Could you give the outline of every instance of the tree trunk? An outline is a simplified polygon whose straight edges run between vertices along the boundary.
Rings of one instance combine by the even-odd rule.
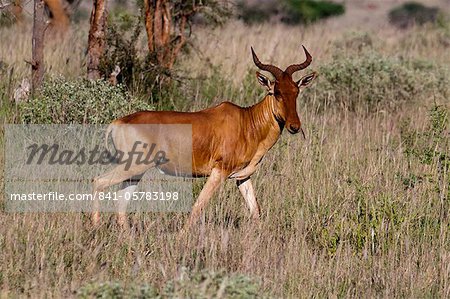
[[[172,16],[172,7],[170,1],[164,0],[144,0],[145,12],[145,24],[148,41],[148,47],[150,54],[154,54],[159,65],[170,70],[177,55],[181,48],[185,43],[185,35],[186,17],[183,15],[178,22],[173,23]],[[177,29],[173,25],[178,26],[179,35],[175,40],[171,40],[171,33]]]
[[[99,69],[100,60],[103,54],[105,46],[105,34],[107,13],[106,8],[106,0],[93,0],[93,8],[91,14],[90,23],[90,27],[88,41],[88,51],[87,74],[88,78],[92,80],[99,79],[101,76]]]
[[[153,53],[154,49],[153,36],[153,22],[154,10],[152,4],[150,4],[150,0],[144,0],[145,12],[145,24],[148,40],[148,49],[150,53]]]
[[[32,48],[32,89],[33,93],[39,88],[43,80],[44,70],[44,38],[45,30],[46,26],[45,21],[44,7],[45,5],[43,0],[34,0],[34,12],[33,25]]]

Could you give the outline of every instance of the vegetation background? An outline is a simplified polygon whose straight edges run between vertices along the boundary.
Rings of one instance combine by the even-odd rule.
[[[424,5],[440,9],[430,22],[394,22],[392,10],[405,2],[398,0],[348,0],[343,2],[346,11],[338,16],[316,22],[284,23],[276,16],[249,25],[235,16],[214,29],[197,22],[189,43],[175,65],[172,83],[162,88],[149,88],[147,79],[136,73],[131,84],[111,86],[103,82],[84,81],[89,7],[83,2],[64,38],[46,40],[46,80],[40,94],[34,98],[18,96],[30,73],[30,67],[25,61],[31,58],[31,27],[29,22],[3,25],[0,29],[0,108],[2,127],[6,123],[28,123],[107,122],[116,117],[140,109],[170,109],[190,111],[206,108],[226,100],[242,105],[251,105],[263,98],[265,92],[255,79],[249,46],[254,47],[261,60],[283,67],[304,60],[300,45],[305,45],[314,57],[311,69],[320,72],[317,82],[298,99],[299,113],[307,138],[284,134],[263,161],[253,180],[262,211],[261,222],[253,223],[233,181],[228,182],[213,199],[187,241],[177,240],[178,231],[188,217],[184,214],[172,213],[129,214],[133,229],[124,230],[116,225],[113,215],[104,213],[102,226],[93,229],[88,215],[76,213],[4,213],[5,200],[2,186],[0,208],[0,297],[128,297],[143,298],[158,297],[450,297],[450,131],[450,29],[448,0],[420,1]],[[130,3],[124,4],[110,6],[110,19],[125,40],[133,37],[133,16],[139,15]],[[145,59],[146,34],[140,34],[132,44],[137,59]],[[194,195],[200,191],[204,180],[194,180]],[[0,151],[0,164],[4,165],[4,154]]]

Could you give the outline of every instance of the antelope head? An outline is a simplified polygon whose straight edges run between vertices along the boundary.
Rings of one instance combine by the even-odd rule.
[[[284,71],[273,65],[261,63],[252,47],[251,49],[254,63],[261,70],[270,72],[276,80],[272,81],[257,71],[256,75],[259,83],[265,87],[266,87],[270,95],[274,96],[276,100],[272,111],[279,124],[286,128],[292,134],[298,133],[301,129],[301,123],[297,112],[296,101],[300,91],[306,87],[314,80],[317,75],[315,72],[309,74],[296,81],[293,80],[292,75],[296,72],[308,67],[312,61],[312,57],[303,45],[304,51],[307,59],[301,64],[295,64],[291,65]]]

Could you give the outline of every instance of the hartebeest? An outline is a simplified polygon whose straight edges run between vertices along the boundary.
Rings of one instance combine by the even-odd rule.
[[[237,185],[247,204],[253,217],[258,219],[260,212],[250,177],[255,171],[263,157],[279,138],[285,126],[291,134],[295,134],[302,130],[297,110],[296,100],[300,91],[311,83],[316,76],[314,72],[303,77],[295,82],[292,77],[294,73],[307,67],[312,62],[312,58],[304,46],[303,48],[307,58],[303,63],[291,65],[284,71],[274,65],[262,64],[251,47],[254,64],[261,70],[271,73],[276,80],[272,81],[260,73],[256,72],[257,81],[266,88],[268,93],[260,102],[250,107],[241,107],[229,102],[224,102],[215,107],[196,112],[152,111],[142,111],[121,118],[111,123],[107,130],[107,138],[110,131],[116,149],[126,153],[137,139],[150,145],[156,137],[152,133],[137,129],[132,133],[125,133],[120,129],[120,125],[157,124],[192,124],[192,159],[188,168],[192,170],[191,176],[208,178],[194,205],[188,222],[188,226],[192,225],[198,218],[201,212],[220,184],[228,178],[237,180]],[[108,187],[121,182],[125,184],[121,192],[133,192],[144,172],[155,165],[142,165],[133,165],[127,170],[121,165],[109,172],[94,179],[94,190],[98,192]],[[163,172],[169,174],[183,174],[183,167],[175,166],[180,164],[168,163],[157,166]],[[119,222],[123,224],[126,220],[124,206],[119,211]],[[99,214],[96,210],[93,215],[93,223],[99,223]],[[176,153],[167,153],[172,156]]]

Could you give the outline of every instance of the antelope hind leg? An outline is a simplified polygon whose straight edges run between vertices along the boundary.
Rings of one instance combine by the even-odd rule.
[[[98,225],[100,221],[99,205],[99,201],[97,199],[98,193],[103,191],[108,187],[123,182],[135,176],[143,174],[149,167],[139,167],[135,166],[125,171],[125,165],[120,165],[115,168],[102,175],[99,176],[94,179],[94,203],[92,215],[92,221],[94,225]],[[119,209],[124,209],[123,204],[119,202]],[[127,190],[128,192],[131,190]],[[125,207],[126,210],[126,204]]]
[[[130,200],[132,199],[133,193],[137,188],[138,183],[143,178],[144,173],[134,176],[128,180],[123,181],[121,188],[121,190],[117,192],[118,204],[118,222],[121,227],[126,227],[128,223],[126,213],[127,206]]]

